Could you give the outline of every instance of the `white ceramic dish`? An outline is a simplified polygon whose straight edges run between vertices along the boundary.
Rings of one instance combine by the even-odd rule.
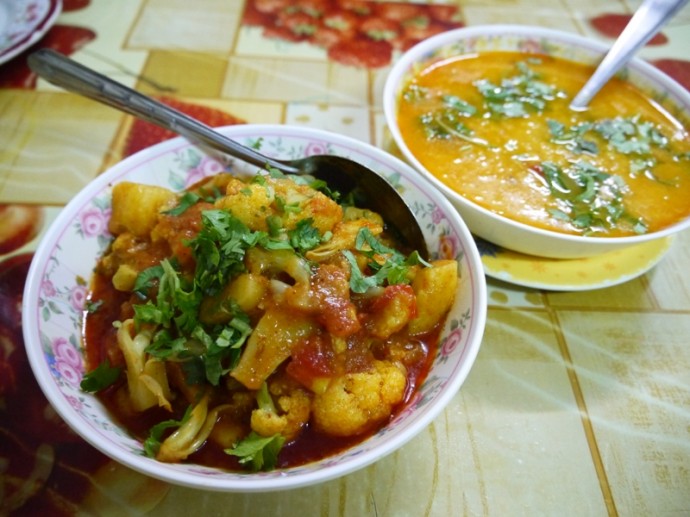
[[[4,0],[0,5],[0,64],[4,63],[40,40],[53,25],[62,9],[62,0]]]
[[[191,464],[164,464],[144,456],[142,444],[131,437],[111,419],[97,398],[80,390],[79,385],[84,369],[80,337],[80,323],[88,280],[97,258],[108,244],[107,221],[109,216],[112,184],[126,180],[180,189],[204,176],[217,173],[227,168],[237,171],[254,170],[239,162],[220,163],[179,137],[133,155],[94,180],[69,203],[50,228],[38,247],[28,277],[23,300],[23,324],[26,347],[32,368],[44,393],[60,415],[86,440],[112,458],[136,470],[172,483],[210,490],[252,492],[278,490],[304,486],[332,479],[368,465],[401,446],[428,425],[457,392],[469,372],[479,348],[486,320],[486,284],[479,254],[469,231],[449,202],[406,164],[382,151],[356,140],[316,130],[276,125],[240,125],[219,129],[225,134],[246,144],[258,146],[263,153],[280,158],[293,158],[312,154],[331,153],[349,156],[382,173],[397,186],[416,213],[424,228],[432,257],[458,258],[461,271],[461,280],[456,299],[441,335],[440,349],[428,376],[409,406],[386,427],[369,439],[341,454],[302,467],[257,474],[233,473]]]
[[[431,174],[409,150],[397,126],[397,107],[400,89],[422,64],[443,56],[452,56],[493,50],[520,51],[551,55],[587,64],[596,64],[609,48],[601,43],[574,34],[538,27],[503,25],[486,25],[449,31],[427,39],[403,54],[391,70],[384,87],[383,100],[386,120],[396,144],[406,159],[452,201],[462,216],[472,233],[502,247],[526,254],[554,258],[574,258],[592,256],[667,237],[690,226],[690,217],[660,231],[627,237],[589,237],[564,234],[537,228],[503,217],[475,204],[461,196]],[[636,58],[631,61],[625,70],[628,80],[660,103],[689,128],[690,93],[658,69]]]

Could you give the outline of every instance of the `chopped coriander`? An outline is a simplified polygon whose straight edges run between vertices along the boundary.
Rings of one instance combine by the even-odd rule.
[[[185,192],[175,207],[162,213],[174,216],[179,216],[191,207],[202,199],[201,196],[193,192]]]
[[[465,118],[474,116],[477,112],[477,108],[455,95],[442,95],[442,102],[443,108],[436,111],[427,113],[421,116],[420,121],[428,138],[449,139],[447,138],[455,137],[470,141],[474,143],[483,143],[473,138],[473,132],[463,121]]]
[[[283,221],[281,217],[277,215],[273,214],[266,218],[266,222],[268,229],[269,236],[273,238],[277,238],[281,236],[284,229]]]
[[[92,314],[98,311],[98,310],[103,304],[103,300],[99,300],[95,301],[91,300],[87,300],[85,304],[85,309],[88,313]]]
[[[355,242],[355,248],[370,259],[367,265],[375,274],[367,277],[362,273],[352,252],[346,250],[342,252],[351,267],[350,288],[354,293],[363,293],[373,287],[385,285],[405,284],[410,282],[409,267],[419,264],[427,267],[431,265],[423,260],[416,251],[406,257],[398,251],[386,246],[374,236],[368,228],[364,227],[358,231]],[[376,256],[385,258],[383,264],[376,260]]]
[[[285,199],[280,196],[275,196],[275,203],[277,208],[280,213],[299,213],[301,209],[299,203],[295,202],[291,203],[287,203]]]
[[[119,367],[112,367],[107,359],[101,363],[93,370],[84,375],[80,384],[80,388],[86,392],[98,392],[110,386],[116,382],[122,369]]]
[[[404,90],[402,94],[403,99],[408,102],[416,102],[427,98],[429,94],[429,88],[422,87],[415,83],[410,83]]]
[[[178,428],[188,421],[191,415],[192,406],[189,406],[180,420],[171,419],[159,422],[150,429],[149,435],[144,442],[144,451],[147,456],[155,458],[160,448],[165,431],[172,428]]]
[[[668,138],[663,135],[651,122],[640,120],[639,116],[625,118],[619,117],[597,121],[594,125],[594,130],[601,136],[617,151],[623,154],[631,154],[646,155],[650,154],[653,147],[663,148],[668,145]]]
[[[164,272],[162,265],[161,264],[145,269],[144,271],[140,272],[135,281],[133,291],[143,297],[147,297],[147,294],[160,279]]]
[[[542,162],[541,169],[552,195],[558,202],[560,208],[549,211],[552,216],[559,220],[569,221],[576,228],[587,234],[601,233],[624,221],[632,225],[636,233],[645,232],[647,227],[641,219],[630,216],[624,209],[623,202],[626,185],[620,177],[605,173],[586,161],[579,161],[564,169],[553,162]]]
[[[348,249],[342,252],[345,257],[351,266],[350,289],[355,293],[364,293],[371,288],[377,286],[378,284],[377,278],[373,276],[368,277],[362,274],[354,256]]]
[[[342,196],[340,192],[335,190],[332,190],[326,182],[322,180],[316,179],[312,179],[308,184],[309,187],[322,193],[337,202]]]
[[[577,154],[586,153],[592,155],[596,155],[599,151],[599,147],[594,140],[585,138],[586,133],[590,131],[594,125],[590,123],[582,123],[569,127],[555,120],[549,119],[547,123],[551,136],[552,141],[557,144],[565,145],[570,150]]]
[[[201,357],[206,369],[206,378],[212,385],[217,385],[222,375],[238,360],[239,349],[251,332],[248,317],[235,305],[230,304],[231,318],[227,325],[215,325],[205,329],[198,319],[200,303],[203,297],[197,282],[191,284],[182,278],[169,261],[165,260],[160,263],[163,272],[159,279],[158,293],[155,301],[150,299],[144,304],[134,305],[135,323],[139,325],[146,323],[155,325],[159,327],[146,351],[153,356],[162,359],[170,359],[185,360],[191,357]]]
[[[319,245],[322,241],[322,237],[318,229],[313,226],[313,219],[310,218],[299,220],[294,229],[288,231],[288,236],[291,246],[298,252],[303,253]]]
[[[266,471],[271,470],[276,467],[278,454],[284,443],[285,439],[282,435],[278,434],[268,437],[263,437],[252,431],[248,436],[236,444],[231,448],[224,450],[228,454],[238,457],[241,464],[249,466],[254,471],[258,471],[262,470]]]
[[[563,94],[554,87],[539,80],[539,75],[535,72],[524,62],[519,62],[515,65],[519,73],[503,79],[498,85],[484,78],[473,83],[484,98],[485,107],[493,116],[503,116],[509,118],[518,118],[526,116],[531,112],[542,112],[546,107],[548,103]]]
[[[280,216],[268,217],[269,232],[252,231],[227,210],[214,209],[201,212],[202,227],[195,237],[188,242],[196,262],[194,278],[183,277],[172,260],[164,260],[158,265],[142,271],[135,281],[135,291],[147,302],[133,305],[136,325],[150,324],[158,327],[146,352],[160,359],[185,360],[199,358],[204,367],[206,380],[216,386],[223,375],[235,365],[241,354],[241,348],[252,330],[248,317],[231,298],[223,302],[223,309],[228,315],[227,324],[204,325],[199,320],[200,305],[204,297],[218,295],[235,275],[244,272],[244,256],[249,247],[260,246],[268,250],[289,249],[302,254],[324,241],[310,218],[301,220],[289,231],[284,228]]]
[[[213,295],[220,291],[234,274],[241,273],[244,269],[243,261],[246,250],[257,243],[259,235],[251,230],[227,210],[208,210],[202,212],[202,229],[189,243],[197,262],[196,267],[195,280],[203,295]]]
[[[442,98],[445,106],[450,109],[454,111],[456,115],[462,115],[471,116],[476,114],[477,110],[474,106],[468,103],[455,95],[444,95]]]

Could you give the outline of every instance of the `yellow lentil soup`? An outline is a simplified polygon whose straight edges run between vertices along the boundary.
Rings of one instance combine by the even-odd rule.
[[[594,68],[555,57],[512,52],[496,51],[442,59],[427,64],[404,84],[398,104],[399,131],[413,155],[437,178],[465,198],[497,214],[534,226],[563,233],[610,237],[633,235],[656,231],[676,223],[690,214],[690,139],[682,125],[630,83],[614,77],[583,112],[569,109],[570,101],[591,74]]]

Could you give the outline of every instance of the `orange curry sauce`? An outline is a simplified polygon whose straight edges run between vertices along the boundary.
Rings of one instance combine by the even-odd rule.
[[[523,223],[564,233],[612,237],[655,231],[673,224],[690,214],[690,142],[687,132],[677,120],[632,85],[619,79],[612,79],[594,99],[586,110],[577,113],[569,108],[570,101],[594,70],[590,67],[558,58],[510,52],[487,52],[432,62],[419,70],[404,87],[399,100],[398,123],[403,138],[412,153],[434,176],[467,199],[493,212]]]

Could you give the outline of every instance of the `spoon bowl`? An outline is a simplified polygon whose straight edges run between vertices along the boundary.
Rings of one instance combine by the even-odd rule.
[[[325,182],[332,191],[338,191],[342,196],[353,195],[357,205],[375,211],[381,215],[388,226],[406,244],[426,259],[429,255],[425,239],[416,217],[393,185],[376,172],[350,159],[334,155],[316,155],[294,160],[286,161],[270,158],[221,134],[205,124],[156,100],[119,83],[51,49],[41,49],[31,54],[28,59],[29,66],[38,75],[57,86],[107,105],[172,131],[193,141],[234,157],[263,169],[274,168],[285,174],[296,175],[306,175]]]

